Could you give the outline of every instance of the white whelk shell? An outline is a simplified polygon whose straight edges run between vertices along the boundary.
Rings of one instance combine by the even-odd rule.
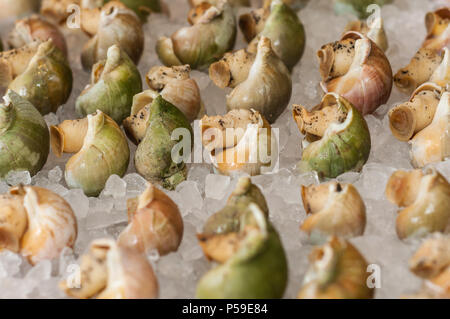
[[[46,189],[33,186],[19,186],[11,188],[9,192],[0,196],[0,250],[5,249],[11,250],[24,256],[33,264],[43,260],[56,258],[65,247],[73,247],[77,234],[77,224],[75,216],[69,204],[60,196]]]

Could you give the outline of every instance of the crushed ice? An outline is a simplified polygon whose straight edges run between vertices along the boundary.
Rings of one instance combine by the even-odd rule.
[[[322,44],[337,40],[349,17],[335,16],[331,10],[331,0],[312,1],[299,15],[306,29],[307,45],[303,58],[293,71],[293,93],[290,105],[273,126],[280,129],[280,171],[275,174],[256,176],[251,179],[263,190],[270,208],[270,217],[281,236],[288,256],[290,273],[286,298],[295,298],[308,264],[307,257],[311,247],[306,238],[298,229],[305,215],[300,196],[300,186],[319,182],[314,173],[300,175],[293,170],[301,154],[300,135],[290,113],[290,106],[294,103],[311,107],[319,102],[321,92],[318,85],[320,78],[314,53]],[[58,260],[42,262],[32,267],[19,255],[6,251],[0,253],[0,298],[64,298],[57,285],[80,254],[84,252],[92,239],[107,236],[115,237],[127,225],[126,200],[139,195],[146,188],[146,181],[136,173],[132,161],[125,177],[111,176],[99,198],[87,198],[81,190],[68,190],[63,177],[63,169],[69,155],[58,158],[51,154],[45,168],[31,179],[27,172],[11,172],[4,181],[0,181],[0,191],[5,193],[10,185],[30,184],[48,188],[64,197],[73,208],[78,220],[79,232],[74,250],[65,249]],[[338,177],[338,181],[354,183],[366,202],[368,219],[365,235],[351,240],[369,261],[380,266],[382,283],[376,294],[376,298],[395,298],[418,289],[422,281],[409,272],[407,261],[417,247],[418,242],[401,242],[395,235],[396,208],[385,199],[384,190],[388,178],[395,169],[411,169],[408,145],[397,141],[390,133],[386,115],[389,108],[408,98],[394,87],[389,102],[374,114],[366,117],[371,133],[373,145],[369,160],[361,173],[349,172]],[[160,286],[162,298],[192,298],[195,294],[196,281],[211,267],[203,257],[195,235],[209,216],[221,208],[236,184],[237,178],[213,175],[210,167],[203,164],[191,164],[189,168],[188,180],[179,185],[176,191],[166,192],[178,204],[183,215],[185,231],[183,240],[178,252],[161,257],[154,251],[147,256],[155,267]],[[406,64],[420,45],[425,35],[423,21],[425,13],[442,5],[444,1],[418,1],[396,0],[395,4],[382,7],[382,13],[391,46],[387,53],[394,71]],[[170,0],[169,4],[172,14],[170,18],[160,15],[153,15],[145,26],[146,49],[139,65],[143,77],[152,65],[159,65],[154,49],[156,39],[162,35],[168,35],[184,25],[188,5],[186,0]],[[47,124],[52,125],[66,119],[75,118],[74,101],[89,80],[89,74],[82,70],[79,59],[81,46],[88,38],[80,31],[65,30],[75,80],[72,95],[67,104],[45,117]],[[214,85],[205,73],[193,71],[192,75],[199,85],[208,114],[223,114],[225,110],[225,92]],[[434,165],[446,178],[450,180],[450,160]],[[0,28],[2,37],[11,29],[12,20],[4,27]],[[245,44],[239,35],[236,48],[243,48]],[[136,148],[130,143],[132,157]]]

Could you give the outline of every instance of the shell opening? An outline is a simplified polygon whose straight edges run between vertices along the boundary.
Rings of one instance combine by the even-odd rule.
[[[212,64],[209,69],[209,75],[212,80],[217,86],[221,88],[225,88],[228,87],[231,81],[232,77],[230,68],[227,62],[226,62],[222,60]]]
[[[325,132],[324,136],[328,136],[333,134],[338,133],[342,131],[347,127],[348,127],[353,117],[353,109],[349,109],[347,114],[345,120],[341,122],[337,121],[334,122],[330,124],[328,128]]]
[[[56,126],[51,126],[50,129],[51,146],[54,153],[57,157],[61,157],[62,154],[64,150],[63,144],[64,146],[64,133]]]
[[[319,61],[319,70],[323,81],[328,81],[331,79],[345,75],[350,69],[354,59],[356,50],[355,49],[355,44],[357,40],[350,38],[346,38],[339,41],[325,45],[317,52],[317,56]]]
[[[398,106],[389,113],[389,121],[391,129],[397,138],[401,140],[406,141],[410,139],[413,135],[416,122],[415,118],[411,109],[405,106]]]
[[[218,87],[222,88],[229,87],[234,88],[238,85],[246,80],[253,64],[255,59],[255,54],[251,53],[244,49],[243,49],[230,53],[226,53],[222,59],[212,64],[209,69],[209,75],[211,79]]]
[[[247,42],[249,42],[259,34],[264,28],[265,22],[270,14],[271,8],[259,8],[261,9],[252,10],[251,12],[241,15],[238,22],[240,28]]]
[[[389,122],[391,130],[395,137],[400,140],[405,141],[409,140],[414,134],[428,126],[431,122],[434,116],[441,94],[442,88],[432,83],[425,83],[416,89],[409,101],[395,107],[389,111]]]
[[[419,170],[415,170],[410,172],[402,171],[396,171],[389,179],[386,188],[386,196],[389,201],[401,207],[409,206],[413,203],[418,195],[419,190],[418,186],[422,183],[423,173]]]
[[[331,105],[320,105],[316,107],[314,111],[309,112],[302,106],[298,105],[294,105],[293,111],[293,115],[298,127],[302,134],[311,134],[315,136],[321,137],[325,135],[326,130],[334,123],[344,123],[348,115],[347,111],[342,108],[337,105],[339,104],[335,104]]]
[[[53,152],[58,158],[64,153],[76,153],[82,148],[88,127],[88,122],[87,117],[83,119],[75,120],[66,120],[56,126],[50,126],[50,140]]]

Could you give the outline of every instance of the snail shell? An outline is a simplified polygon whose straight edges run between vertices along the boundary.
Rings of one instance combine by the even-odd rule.
[[[435,236],[425,241],[419,248],[409,262],[410,270],[416,275],[425,279],[425,280],[422,290],[419,294],[408,297],[419,298],[450,298],[450,236]]]
[[[184,27],[172,34],[170,38],[162,37],[158,40],[156,47],[156,51],[160,59],[166,66],[181,65],[188,64],[194,69],[205,69],[212,63],[219,59],[234,46],[236,35],[236,23],[233,10],[228,1],[223,0],[219,0],[216,5],[203,7],[200,11],[198,18],[196,18],[193,25],[189,27]]]
[[[254,110],[240,109],[235,109],[222,116],[204,116],[199,123],[202,134],[202,142],[205,147],[210,153],[211,160],[215,168],[222,174],[228,175],[232,173],[243,172],[253,175],[260,175],[262,166],[269,167],[272,165],[272,151],[272,145],[275,144],[272,138],[271,126],[263,116],[258,112]]]
[[[436,232],[447,232],[450,228],[450,185],[446,179],[436,171],[430,169],[425,172],[419,170],[407,171],[396,171],[390,178],[386,187],[386,195],[389,201],[404,209],[399,210],[396,222],[396,227],[398,238],[403,239],[413,236],[423,236],[429,233]]]
[[[169,67],[157,66],[150,69],[146,77],[147,83],[150,88],[159,92],[163,98],[174,105],[183,112],[189,121],[192,122],[197,118],[202,106],[202,103],[200,95],[200,90],[195,80],[189,77],[190,69],[190,65],[184,65],[182,66],[177,66]]]
[[[252,41],[258,34],[264,30],[265,24],[270,14],[270,10],[271,4],[269,3],[268,5],[251,11],[251,12],[244,14],[239,17],[239,26],[247,42]]]
[[[27,170],[32,175],[36,174],[44,165],[47,159],[50,141],[48,129],[45,120],[35,107],[29,102],[13,91],[8,90],[4,98],[4,103],[0,105],[0,177],[3,178],[11,171]]]
[[[246,212],[248,206],[252,203],[257,204],[265,216],[268,217],[269,213],[268,206],[264,196],[260,189],[252,183],[250,177],[241,177],[232,193],[229,197],[224,208],[209,217],[206,222],[203,229],[203,234],[220,234],[232,232],[238,230],[238,222]]]
[[[10,189],[8,193],[0,195],[0,250],[5,249],[24,255],[33,265],[43,260],[56,258],[64,247],[73,247],[77,234],[77,225],[75,216],[70,206],[63,198],[52,192],[43,188],[32,186],[18,186]]]
[[[83,48],[81,59],[83,67],[89,71],[95,63],[99,61],[107,58],[107,52],[110,47],[115,44],[119,46],[131,59],[137,65],[143,52],[144,40],[141,22],[135,13],[120,2],[116,1],[111,1],[104,5],[101,11],[96,34],[87,42]]]
[[[37,40],[44,42],[51,39],[56,47],[67,57],[67,45],[64,37],[56,25],[44,19],[37,15],[32,15],[32,16],[16,21],[14,28],[9,35],[7,42],[11,48],[19,48],[33,41]]]
[[[183,221],[179,210],[176,204],[164,193],[151,184],[149,184],[147,189],[137,198],[129,199],[127,203],[128,208],[129,224],[121,233],[118,238],[118,244],[124,246],[133,247],[141,252],[146,253],[150,252],[154,249],[158,250],[160,256],[164,255],[177,250],[181,242],[183,234]]]
[[[255,59],[255,54],[251,53],[244,49],[226,53],[222,59],[212,64],[209,68],[209,75],[214,84],[221,88],[229,87],[234,88],[238,85],[246,80],[248,76]]]
[[[411,92],[425,82],[433,82],[441,86],[445,87],[449,84],[450,64],[449,62],[450,58],[450,52],[448,48],[446,48],[441,52],[438,53],[430,49],[425,48],[421,48],[416,54],[408,65],[398,71],[394,78],[395,83],[399,89],[405,92]]]
[[[137,94],[133,97],[133,101],[131,109],[131,114],[123,121],[123,125],[126,133],[128,137],[134,144],[138,145],[142,140],[145,136],[146,132],[149,122],[150,108],[153,102],[159,95],[156,91],[152,90],[145,90],[142,92]]]
[[[130,154],[126,137],[117,124],[109,117],[100,110],[95,113],[87,116],[87,130],[86,127],[86,120],[65,121],[62,125],[50,127],[52,143],[52,148],[55,154],[59,155],[63,152],[78,152],[70,158],[66,164],[65,175],[66,184],[71,188],[79,188],[83,189],[84,193],[89,196],[97,196],[104,187],[108,178],[114,174],[121,176],[125,174],[128,166]]]
[[[302,224],[301,229],[309,234],[331,235],[348,237],[359,236],[364,233],[366,222],[366,209],[363,200],[354,186],[350,184],[343,184],[336,182],[331,182],[318,185],[302,186],[301,190],[303,205],[308,215],[306,219]]]
[[[369,275],[367,271],[368,263],[358,250],[349,242],[334,236],[332,236],[324,246],[314,248],[309,257],[311,264],[304,278],[303,285],[297,297],[300,299],[368,299],[373,298],[374,290],[368,287],[367,283],[367,279]]]
[[[118,123],[121,123],[130,113],[132,102],[134,95],[142,91],[142,81],[138,70],[133,62],[124,51],[117,45],[113,45],[108,48],[106,60],[102,60],[98,62],[93,66],[91,76],[91,82],[81,93],[76,102],[76,110],[80,115],[85,116],[98,110],[100,110],[109,116]]]
[[[436,276],[443,272],[446,268],[450,266],[450,236],[440,235],[442,236],[437,236],[427,239],[419,248],[414,255],[409,261],[410,270],[419,277],[428,279]]]
[[[378,107],[386,103],[390,97],[393,81],[392,70],[389,61],[382,51],[373,41],[359,33],[355,32],[349,32],[344,35],[340,41],[323,46],[321,50],[317,53],[320,65],[320,72],[323,80],[321,83],[324,92],[334,92],[344,97],[358,109],[363,115],[374,112]]]
[[[360,170],[367,160],[369,156],[371,145],[370,133],[367,124],[362,116],[359,112],[349,101],[335,93],[328,93],[323,98],[321,103],[315,107],[310,113],[302,106],[298,105],[294,105],[293,116],[301,132],[306,135],[303,144],[304,147],[302,155],[302,159],[299,165],[300,171],[317,171],[320,176],[329,177],[334,178],[345,172],[352,170]]]
[[[263,8],[247,14],[242,15],[239,20],[239,25],[247,41],[250,42],[248,49],[249,52],[256,53],[258,44],[260,37],[265,37],[270,38],[273,50],[290,70],[294,67],[303,55],[305,44],[305,33],[304,28],[296,13],[286,4],[279,0],[272,0],[269,6]]]
[[[427,28],[427,36],[421,47],[407,66],[399,70],[394,77],[395,83],[399,89],[405,92],[412,92],[420,85],[428,81],[434,82],[442,87],[446,87],[450,81],[449,49],[450,41],[450,8],[443,8],[433,12],[431,12],[426,15],[425,23]]]
[[[147,121],[143,124],[146,128],[145,133],[137,148],[134,160],[137,172],[149,181],[161,183],[166,188],[173,189],[181,182],[186,179],[186,166],[184,162],[175,163],[172,155],[172,151],[176,144],[181,143],[182,139],[178,140],[172,139],[172,134],[175,129],[184,129],[183,133],[189,133],[190,144],[191,148],[193,144],[193,134],[192,129],[185,115],[176,107],[166,100],[160,95],[152,99],[151,104],[144,105],[148,110],[148,114]],[[130,120],[132,123],[134,116]],[[183,151],[188,152],[185,148]]]
[[[221,264],[207,273],[198,281],[196,296],[200,298],[218,298],[222,299],[237,298],[249,299],[282,298],[287,282],[287,262],[283,247],[278,235],[259,206],[254,203],[249,203],[247,207],[242,207],[240,219],[236,215],[232,221],[237,227],[233,230],[224,233],[220,228],[213,232],[200,234],[198,236],[201,245],[207,257]]]
[[[423,48],[427,48],[432,50],[439,51],[447,47],[448,48],[450,44],[450,7],[445,7],[432,12],[427,13],[425,19],[425,23],[427,31],[427,36],[422,46]]]
[[[25,69],[9,84],[8,88],[15,91],[20,95],[31,102],[38,110],[42,114],[46,114],[50,112],[56,112],[59,106],[65,104],[69,97],[72,89],[73,76],[69,64],[64,55],[53,43],[51,39],[39,45],[36,52],[29,61]]]
[[[60,157],[64,153],[75,153],[81,150],[88,128],[88,121],[87,117],[82,119],[74,120],[66,120],[56,126],[51,126],[50,129],[52,137],[51,140],[52,150],[57,157]],[[79,136],[79,139],[74,137]]]
[[[402,141],[407,141],[411,139],[413,135],[427,127],[432,121],[443,92],[443,88],[431,82],[427,82],[418,87],[412,95],[409,101],[392,108],[389,112],[389,122],[391,131],[396,138]]]
[[[30,61],[36,53],[40,44],[38,41],[34,41],[20,48],[2,52],[0,52],[0,87],[6,87],[19,75],[23,73],[26,69]]]
[[[237,85],[230,94],[227,95],[227,110],[238,109],[253,109],[259,112],[272,124],[284,110],[289,102],[292,90],[292,83],[289,71],[284,64],[272,50],[270,38],[261,37],[258,43],[258,51],[254,61],[250,69],[246,80]]]
[[[157,279],[151,266],[144,255],[132,248],[121,246],[111,239],[96,239],[90,245],[89,250],[86,254],[82,256],[80,265],[81,269],[81,283],[80,287],[72,287],[67,280],[60,283],[60,287],[68,296],[83,299],[93,298],[102,299],[148,299],[157,298],[159,289]]]
[[[450,156],[450,133],[449,129],[450,107],[450,92],[445,92],[442,96],[435,112],[432,122],[426,127],[415,135],[410,142],[411,146],[412,164],[413,162],[414,167],[422,167],[430,163],[442,161],[447,157]]]
[[[89,35],[92,36],[96,34],[98,29],[103,5],[111,0],[81,0],[81,16],[80,14],[81,29]],[[120,2],[125,6],[133,11],[141,20],[144,23],[151,12],[161,12],[169,14],[168,9],[162,0],[121,0]]]

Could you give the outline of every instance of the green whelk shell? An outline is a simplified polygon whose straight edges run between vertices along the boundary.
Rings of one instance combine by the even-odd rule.
[[[209,8],[200,19],[202,21],[191,26],[182,28],[174,33],[170,38],[163,37],[158,40],[156,47],[157,54],[162,62],[167,66],[188,64],[194,69],[205,69],[213,62],[217,61],[227,52],[233,48],[236,36],[236,23],[233,9],[227,1],[220,1],[218,5]]]
[[[283,62],[273,50],[270,39],[266,37],[262,36],[259,40],[257,47],[257,53],[246,80],[236,86],[232,92],[227,95],[227,110],[238,109],[253,109],[259,112],[272,124],[282,113],[288,105],[292,91],[292,81],[289,71]]]
[[[47,126],[43,118],[36,108],[31,103],[20,96],[12,90],[8,90],[4,98],[4,103],[0,105],[0,178],[4,178],[8,172],[26,170],[32,175],[36,174],[45,164],[49,151],[50,139]]]
[[[40,44],[36,53],[30,61],[24,72],[19,75],[9,84],[8,88],[16,92],[23,97],[28,100],[44,115],[51,112],[56,112],[59,106],[65,103],[69,98],[72,88],[73,77],[70,67],[63,53],[55,46],[51,40]]]
[[[325,132],[323,137],[311,143],[303,150],[302,159],[299,165],[300,171],[316,171],[320,176],[325,177],[334,178],[348,171],[353,170],[359,171],[366,162],[369,156],[371,145],[370,133],[366,122],[361,114],[352,104],[342,97],[334,93],[327,93],[318,107],[319,111],[326,101],[335,101],[338,107],[347,113],[346,120],[342,123],[333,123],[329,125]]]
[[[196,294],[197,298],[244,298],[248,299],[275,298],[282,298],[286,286],[288,273],[286,256],[279,236],[268,220],[266,203],[263,196],[257,187],[251,183],[249,178],[240,178],[237,188],[229,199],[226,207],[211,217],[207,222],[204,228],[206,236],[218,236],[225,234],[237,233],[241,239],[237,250],[224,262],[204,275],[199,281]]]
[[[134,95],[142,91],[142,81],[138,70],[127,54],[116,45],[112,45],[108,50],[106,60],[101,61],[94,65],[91,77],[91,83],[81,94],[76,101],[76,109],[79,114],[83,116],[94,112],[98,109],[105,113],[120,124],[130,113]]]
[[[305,46],[305,33],[303,25],[294,10],[279,0],[275,0],[271,2],[270,13],[264,25],[264,29],[253,39],[249,46],[256,46],[260,36],[264,36],[270,39],[272,43],[273,50],[281,59],[289,69],[293,68],[301,58],[303,54]]]
[[[69,159],[66,165],[65,178],[67,185],[71,188],[79,188],[83,189],[84,193],[89,196],[96,196],[101,192],[110,176],[115,174],[121,177],[125,174],[128,167],[130,153],[127,140],[120,128],[113,120],[101,111],[97,111],[97,114],[88,115],[88,129],[81,150]]]
[[[250,178],[243,177],[239,179],[237,186],[228,199],[225,207],[218,212],[209,217],[205,224],[203,233],[208,234],[220,234],[238,231],[240,220],[243,214],[245,214],[249,205],[253,203],[257,204],[260,208],[264,215],[268,218],[269,214],[268,206],[264,196],[260,190],[256,185],[252,184]]]
[[[88,17],[85,22],[83,29],[94,36],[86,42],[81,53],[81,61],[83,68],[89,72],[96,63],[107,58],[107,52],[110,47],[117,44],[129,57],[133,62],[137,65],[141,57],[144,47],[144,38],[142,25],[141,21],[134,11],[128,8],[121,1],[112,1],[104,5],[97,17],[95,12],[92,18],[94,21],[89,22]]]
[[[145,135],[137,148],[135,155],[135,164],[137,172],[150,181],[162,182],[162,185],[166,188],[173,189],[179,183],[186,179],[186,167],[184,162],[179,163],[175,163],[172,158],[172,148],[182,140],[172,140],[171,136],[173,131],[178,128],[183,128],[188,130],[191,138],[190,145],[193,146],[193,133],[189,122],[185,115],[176,107],[167,101],[159,94],[152,102],[150,106],[147,123],[144,123],[147,127]]]

